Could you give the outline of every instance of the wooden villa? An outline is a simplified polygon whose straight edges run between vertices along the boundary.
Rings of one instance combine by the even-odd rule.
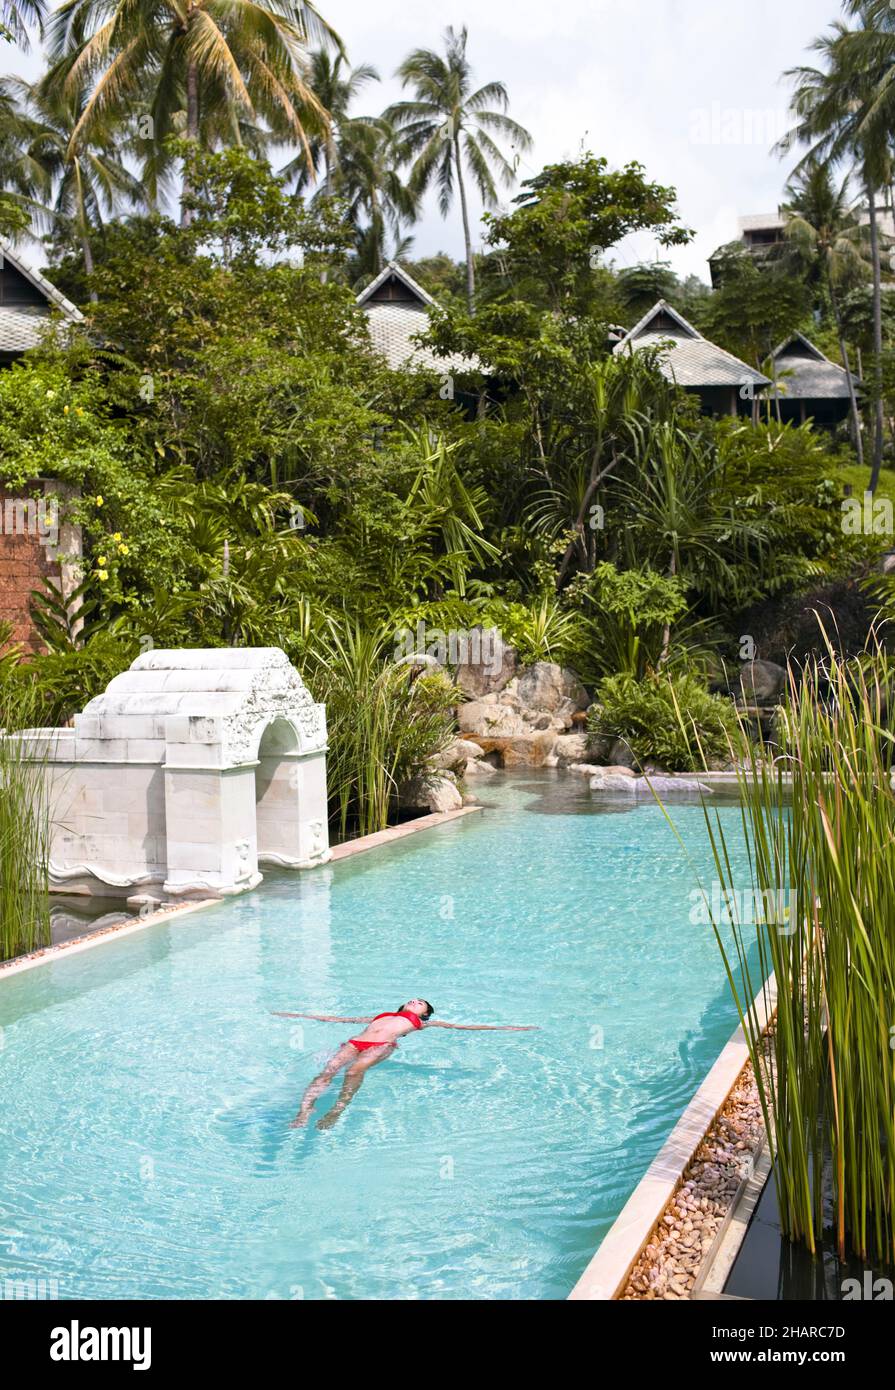
[[[714,415],[751,414],[753,401],[770,383],[768,378],[733,355],[707,339],[665,300],[660,300],[621,339],[612,350],[617,354],[650,348],[659,348],[659,367],[665,377],[682,388],[698,396],[703,413]]]
[[[774,410],[784,422],[804,423],[809,418],[818,425],[833,426],[847,419],[850,407],[848,376],[844,368],[831,360],[803,334],[797,332],[777,347],[771,355],[774,380],[766,395],[774,402]],[[852,373],[852,380],[857,391],[859,383]]]

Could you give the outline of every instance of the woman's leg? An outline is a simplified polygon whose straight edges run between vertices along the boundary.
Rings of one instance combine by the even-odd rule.
[[[357,1050],[348,1043],[343,1043],[320,1073],[314,1078],[305,1091],[297,1116],[291,1123],[290,1127],[303,1127],[307,1125],[315,1102],[330,1084],[340,1069],[358,1056]]]
[[[323,1130],[332,1127],[360,1088],[367,1070],[390,1055],[394,1050],[394,1044],[384,1044],[380,1047],[366,1049],[348,1068],[345,1074],[339,1098],[327,1114],[318,1121],[317,1128]]]

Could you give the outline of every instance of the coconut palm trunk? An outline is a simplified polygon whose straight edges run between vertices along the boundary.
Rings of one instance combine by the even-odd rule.
[[[188,140],[198,143],[199,137],[199,76],[196,62],[190,62],[187,67],[186,86],[187,108],[186,112],[187,118],[186,128]],[[192,189],[188,178],[185,174],[182,189],[181,218],[181,227],[185,228],[190,225],[192,218],[191,210],[185,205]]]
[[[455,163],[456,167],[463,225],[466,260],[466,280],[467,302],[469,313],[473,314],[475,288],[474,267],[472,246],[466,190],[463,175],[459,140],[459,136],[455,133],[453,141]]]
[[[884,418],[883,383],[881,265],[876,195],[872,181],[868,178],[867,187],[871,253],[873,273],[873,337],[875,361],[874,372],[874,432],[872,465],[869,489],[872,494],[877,488],[882,461]]]
[[[856,454],[859,466],[863,466],[864,459],[860,417],[853,375],[851,371],[847,345],[845,338],[840,308],[833,281],[828,264],[827,269],[827,283],[836,327],[840,353],[847,380],[854,435]]]

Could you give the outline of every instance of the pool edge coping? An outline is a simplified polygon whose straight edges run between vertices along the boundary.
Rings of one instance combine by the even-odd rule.
[[[700,1144],[729,1097],[750,1057],[746,1036],[741,1023],[724,1046],[660,1150],[630,1196],[567,1297],[567,1301],[611,1301],[619,1298],[637,1261],[682,1182],[686,1170]],[[776,984],[772,975],[756,996],[751,1009],[763,1033],[773,1016],[776,1003]]]
[[[175,921],[187,915],[245,896],[241,894],[225,897],[219,896],[181,904],[127,920],[117,926],[106,927],[73,940],[41,948],[37,952],[6,962],[0,961],[0,982],[9,977],[134,934],[159,923]],[[330,857],[320,868],[325,868],[326,864],[374,849],[422,830],[427,830],[484,808],[479,805],[470,805],[443,812],[430,813],[404,824],[387,828],[334,847]]]

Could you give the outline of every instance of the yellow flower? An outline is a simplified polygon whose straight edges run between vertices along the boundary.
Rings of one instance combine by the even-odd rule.
[[[68,405],[67,404],[64,408],[64,414],[67,415],[69,414],[69,409],[70,409]]]
[[[104,555],[100,555],[98,558],[98,564],[101,566],[105,566],[107,563],[107,557]]]
[[[95,497],[95,505],[98,507],[102,507],[104,502],[103,496],[99,495]]]
[[[78,407],[77,409],[76,407],[76,413],[83,418],[84,412],[83,408]]]
[[[120,543],[122,540],[122,533],[114,533],[113,540]]]
[[[119,553],[123,555],[129,554],[129,547],[125,544],[120,544],[118,548]]]
[[[102,581],[106,581],[108,578],[108,571],[104,569],[97,570],[97,577]]]

